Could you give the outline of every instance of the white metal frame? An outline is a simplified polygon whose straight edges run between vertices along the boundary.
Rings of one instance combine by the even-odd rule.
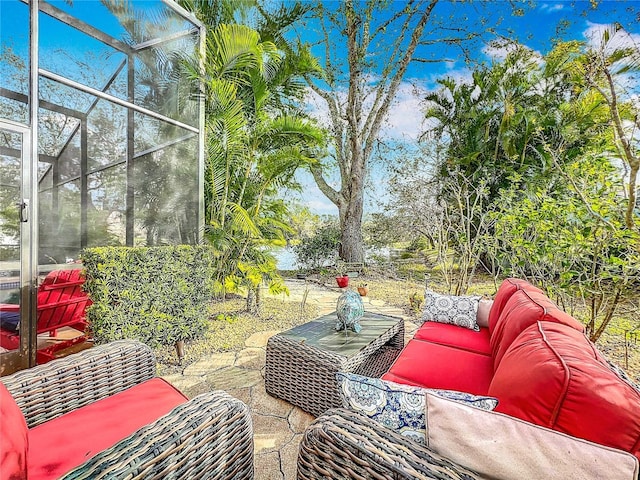
[[[198,223],[199,227],[198,240],[202,241],[204,214],[204,95],[198,95],[199,109],[198,127],[194,127],[135,104],[131,97],[126,101],[39,67],[39,12],[45,13],[127,55],[130,61],[132,55],[147,48],[196,33],[200,34],[199,51],[201,55],[201,69],[205,48],[205,27],[197,18],[172,0],[161,0],[163,4],[192,24],[192,28],[160,38],[150,39],[133,46],[116,39],[96,28],[42,0],[20,0],[29,5],[30,58],[29,91],[28,96],[30,117],[28,125],[0,119],[0,128],[21,134],[23,139],[22,160],[22,197],[28,204],[28,221],[21,224],[21,281],[21,340],[18,365],[11,365],[16,368],[35,366],[37,341],[36,324],[38,275],[38,134],[38,112],[40,107],[47,108],[52,106],[39,100],[39,78],[43,77],[125,107],[131,112],[136,111],[192,132],[181,138],[198,135],[198,177],[199,192]],[[129,148],[127,162],[133,163],[136,156]],[[82,127],[86,132],[86,122],[81,122]],[[127,233],[127,243],[133,238]],[[129,71],[133,68],[129,61]],[[129,82],[133,78],[130,71]],[[127,205],[128,211],[133,205]]]

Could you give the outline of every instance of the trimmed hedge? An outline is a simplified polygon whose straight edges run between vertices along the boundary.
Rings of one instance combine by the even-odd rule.
[[[212,298],[213,277],[212,254],[210,247],[182,245],[155,247],[102,247],[85,249],[82,254],[86,275],[85,289],[94,303],[88,308],[87,314],[96,342],[100,343],[123,339],[135,339],[152,346],[171,345],[180,340],[188,340],[202,335],[207,328]]]

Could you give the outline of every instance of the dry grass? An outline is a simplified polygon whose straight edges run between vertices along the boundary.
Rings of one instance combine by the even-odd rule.
[[[640,338],[630,339],[627,335],[626,347],[624,334],[615,332],[610,330],[605,332],[598,341],[597,345],[599,349],[605,356],[609,360],[622,368],[634,379],[636,383],[640,383]]]
[[[307,305],[302,312],[299,303],[288,302],[267,298],[263,299],[263,311],[260,317],[249,314],[245,311],[246,303],[244,298],[239,297],[213,304],[210,327],[204,337],[185,344],[185,356],[179,365],[174,347],[160,347],[154,350],[157,360],[159,376],[181,372],[186,366],[214,353],[230,351],[238,351],[243,348],[245,340],[256,332],[272,330],[285,330],[313,319],[317,316],[316,307]]]
[[[263,315],[258,317],[245,312],[245,298],[239,297],[212,305],[211,327],[204,338],[187,343],[182,364],[178,364],[174,347],[157,348],[155,352],[158,362],[158,371],[162,375],[180,372],[188,365],[212,353],[240,350],[244,345],[245,340],[254,333],[267,330],[284,330],[308,321],[317,316],[315,308],[307,305],[302,313],[299,303],[282,301],[266,297],[263,302]],[[369,297],[373,300],[381,300],[389,304],[403,309],[407,315],[415,319],[419,317],[420,308],[411,305],[410,297],[413,293],[420,297],[424,290],[424,273],[409,270],[400,278],[390,279],[388,276],[373,272],[353,280],[358,283],[365,282],[369,285]],[[630,321],[623,317],[614,319],[607,330],[597,342],[598,349],[611,361],[626,370],[633,379],[640,383],[640,338],[632,339],[625,344],[624,330]],[[469,290],[469,294],[494,295],[496,288],[492,278],[477,276]],[[443,282],[433,274],[429,280],[429,285],[433,290],[446,293]],[[316,283],[334,285],[333,275],[327,275],[326,278],[313,278]],[[573,314],[580,315],[580,311]]]

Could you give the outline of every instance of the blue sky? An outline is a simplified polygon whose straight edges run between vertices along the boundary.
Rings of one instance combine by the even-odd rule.
[[[45,14],[40,14],[39,19],[39,29],[40,67],[61,74],[94,88],[101,88],[126,56],[101,42],[86,35]],[[0,47],[10,47],[27,63],[28,45],[28,5],[19,0],[0,0]],[[48,0],[46,2],[117,39],[124,39],[126,31],[117,18],[98,0]],[[168,18],[168,10],[161,0],[135,0],[135,8],[138,13],[143,13],[152,25],[154,18],[160,18],[158,23],[171,32],[186,30],[191,26],[175,13]],[[84,70],[86,66],[67,60],[71,57],[94,66],[89,76]],[[156,37],[154,29],[150,27],[145,39]]]
[[[505,1],[481,2],[477,0],[452,4],[442,0],[434,11],[434,16],[445,19],[454,27],[474,24],[482,16],[488,17],[485,27],[494,27],[510,38],[516,39],[536,52],[544,54],[551,48],[553,39],[589,41],[589,36],[596,34],[609,23],[621,22],[635,41],[640,45],[640,0],[626,1],[602,0],[596,9],[592,9],[590,1],[539,1],[522,16],[512,16],[509,3]],[[452,60],[444,62],[412,64],[400,88],[382,135],[383,139],[392,144],[406,143],[410,145],[424,129],[419,95],[415,95],[415,85],[423,92],[437,88],[436,80],[446,75],[459,79],[469,78],[470,70],[457,51],[436,44],[426,56],[432,55]],[[88,23],[104,29],[117,37],[124,31],[96,0],[74,0],[72,7],[65,0],[49,0],[57,7],[76,14]],[[22,44],[22,54],[26,55],[26,37],[23,23],[26,19],[27,5],[18,0],[0,0],[0,28],[4,40],[15,35],[17,50]],[[47,61],[55,58],[53,52],[60,48],[76,48],[86,51],[88,44],[71,37],[68,27],[58,26],[45,16],[41,26],[58,29],[56,33],[41,38],[41,46],[44,52],[43,67],[56,69]],[[300,201],[316,213],[337,214],[337,208],[323,196],[308,173],[301,172],[298,177],[303,185],[303,193],[298,195]],[[375,211],[386,198],[385,169],[378,165],[373,168],[369,181],[370,187],[366,195],[365,211]],[[498,62],[505,52],[494,48],[487,43],[492,37],[487,35],[471,49],[474,62]],[[120,60],[118,55],[104,53],[100,55],[101,67],[93,71],[97,86],[104,83],[104,76],[111,73]],[[324,104],[310,95],[309,107],[320,120],[328,118]],[[146,7],[146,13],[152,16],[162,8],[160,0],[146,0],[136,2]],[[319,38],[312,25],[297,30],[304,40],[312,42]],[[92,50],[108,52],[109,48],[90,40]],[[324,49],[317,47],[313,50],[323,63]],[[324,1],[328,9],[338,5],[338,0]],[[183,22],[176,22],[175,29],[183,28]],[[391,4],[396,7],[405,3],[399,0]],[[64,72],[74,78],[74,72]]]
[[[550,2],[538,1],[533,8],[527,8],[523,16],[513,16],[507,1],[476,2],[456,4],[457,11],[452,13],[450,4],[446,1],[439,4],[433,12],[438,16],[446,19],[454,15],[450,22],[456,26],[475,24],[483,15],[487,20],[485,27],[494,27],[505,36],[518,41],[532,50],[544,55],[551,49],[555,39],[592,42],[609,23],[620,22],[630,34],[629,40],[640,46],[640,1],[602,1],[595,10],[588,1],[562,1]],[[416,63],[411,66],[399,91],[382,136],[386,141],[411,144],[424,129],[420,97],[415,94],[415,86],[423,93],[437,88],[436,80],[445,76],[450,76],[459,80],[469,78],[471,70],[457,50],[444,48],[440,45],[428,52],[423,52],[423,56],[432,56],[452,60],[438,63]],[[324,214],[337,214],[337,208],[321,193],[308,173],[300,173],[298,177],[303,185],[303,192],[298,199],[315,213]],[[379,164],[372,168],[369,183],[370,187],[365,195],[365,213],[378,210],[387,197],[386,170]],[[487,63],[499,61],[504,58],[505,50],[492,47],[488,42],[496,36],[485,35],[481,41],[475,42],[471,50],[472,62]],[[309,95],[310,107],[316,118],[326,122],[328,117],[324,103],[313,95]],[[297,31],[303,38],[312,41],[319,37],[310,29]],[[317,47],[313,51],[323,64],[324,49]],[[339,185],[334,175],[334,186]],[[329,5],[336,2],[324,2]],[[394,2],[396,6],[402,2]]]

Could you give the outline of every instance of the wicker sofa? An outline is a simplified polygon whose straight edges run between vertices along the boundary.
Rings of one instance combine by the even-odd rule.
[[[251,419],[246,405],[221,391],[208,392],[190,400],[169,384],[155,376],[155,360],[149,348],[134,341],[117,341],[2,378],[0,386],[0,469],[2,478],[35,480],[53,478],[78,479],[172,479],[194,478],[203,479],[253,479],[253,435]]]
[[[487,412],[453,402],[436,401],[430,393],[425,394],[426,443],[419,444],[361,414],[342,409],[328,411],[307,428],[299,450],[298,479],[335,478],[575,478],[621,478],[631,480],[637,479],[640,453],[640,391],[623,373],[611,367],[584,335],[582,325],[557,307],[536,287],[518,279],[506,279],[499,289],[488,317],[488,327],[477,331],[449,324],[425,322],[382,378],[392,382],[427,388],[456,390],[497,397],[499,402],[495,412]],[[491,456],[506,460],[494,471]],[[514,473],[513,467],[528,469],[528,473]]]
[[[474,480],[480,478],[476,473],[457,464],[424,445],[415,442],[380,425],[366,416],[344,409],[331,409],[324,413],[306,429],[299,449],[297,469],[297,480],[350,479],[382,479],[407,480],[431,479]]]

